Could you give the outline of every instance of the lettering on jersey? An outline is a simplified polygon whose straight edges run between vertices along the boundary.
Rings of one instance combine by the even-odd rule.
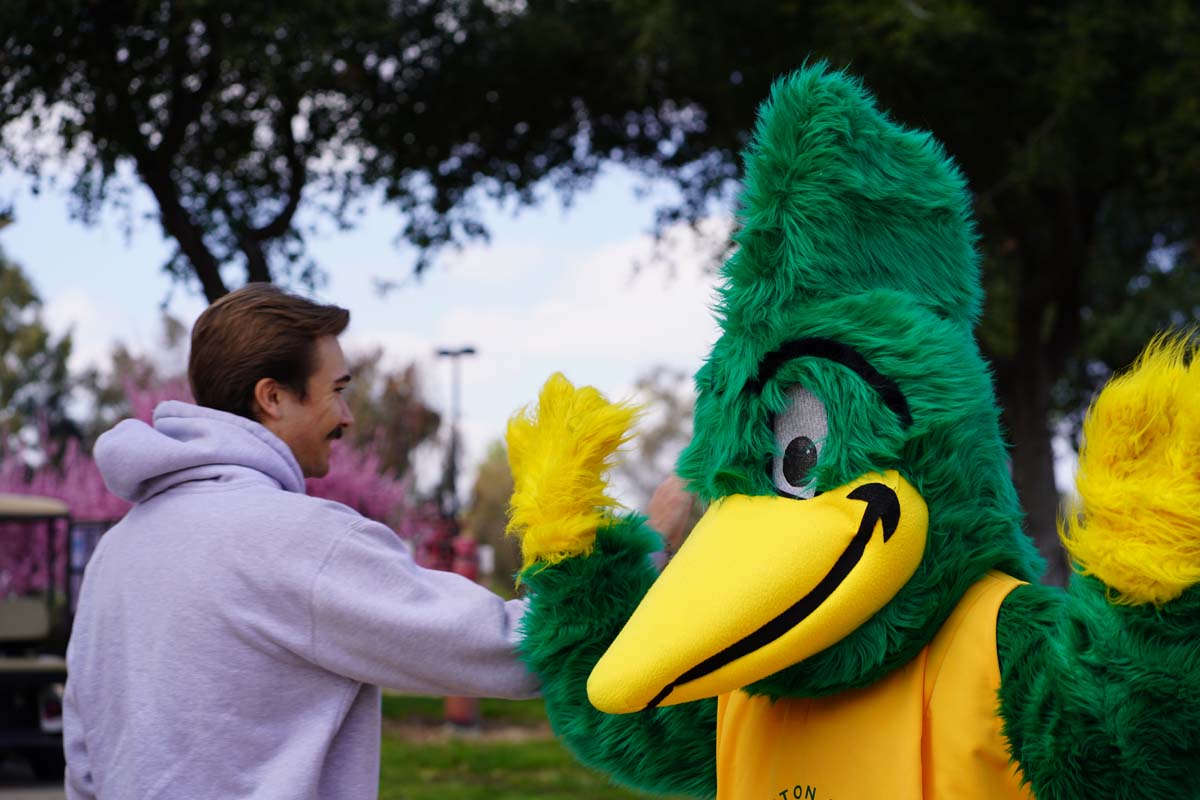
[[[778,792],[778,796],[783,800],[818,800],[817,787],[804,784],[798,784],[790,788],[783,789]]]

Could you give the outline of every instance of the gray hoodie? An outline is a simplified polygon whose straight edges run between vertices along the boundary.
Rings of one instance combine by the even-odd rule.
[[[537,688],[514,654],[515,631],[524,603],[503,600],[460,576],[419,568],[396,533],[343,505],[307,496],[300,468],[287,446],[261,425],[237,416],[177,401],[158,406],[153,427],[128,419],[100,438],[95,455],[110,491],[136,504],[123,520],[104,536],[87,568],[70,645],[64,716],[67,797],[111,800],[272,798],[357,800],[377,797],[381,725],[380,685],[411,693],[527,697]]]

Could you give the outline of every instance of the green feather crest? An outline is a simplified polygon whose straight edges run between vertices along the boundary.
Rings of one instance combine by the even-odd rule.
[[[740,249],[725,265],[724,313],[727,330],[759,322],[779,305],[858,294],[875,288],[900,291],[944,319],[972,328],[979,317],[982,296],[970,195],[961,172],[929,133],[906,129],[880,110],[858,79],[817,62],[777,81],[760,112],[754,136],[745,156],[746,174],[741,200],[742,228],[735,238]]]

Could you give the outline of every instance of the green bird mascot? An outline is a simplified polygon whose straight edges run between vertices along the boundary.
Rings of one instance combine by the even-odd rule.
[[[515,482],[511,530],[522,538],[525,562],[520,578],[530,597],[521,655],[540,677],[553,727],[579,759],[628,785],[664,793],[743,800],[1200,798],[1200,498],[1200,371],[1186,335],[1156,339],[1134,368],[1105,388],[1088,416],[1075,507],[1061,532],[1078,570],[1067,591],[1037,584],[1041,564],[1022,527],[988,369],[972,336],[982,302],[970,196],[961,172],[931,136],[890,120],[856,79],[816,63],[779,81],[761,111],[746,163],[736,250],[724,266],[717,310],[723,333],[697,374],[694,439],[679,459],[678,472],[709,510],[661,575],[648,556],[662,541],[637,515],[616,513],[602,477],[636,412],[555,375],[535,407],[513,418],[507,435]]]

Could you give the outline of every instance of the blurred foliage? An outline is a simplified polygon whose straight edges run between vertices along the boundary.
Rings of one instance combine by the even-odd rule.
[[[41,299],[19,265],[8,260],[0,249],[0,460],[22,448],[20,436],[28,437],[36,431],[38,440],[48,439],[47,444],[68,438],[76,431],[65,410],[73,384],[67,366],[72,347],[70,334],[54,337],[43,321]]]
[[[189,331],[183,323],[166,313],[160,316],[161,327],[158,340],[151,352],[140,352],[120,342],[112,346],[106,366],[93,364],[84,369],[77,381],[81,396],[88,400],[81,404],[87,414],[79,421],[82,438],[89,453],[98,436],[124,418],[136,418],[150,424],[155,405],[166,400],[192,401],[186,375],[189,341]]]
[[[511,588],[512,580],[522,563],[519,541],[514,537],[508,536],[504,532],[508,521],[508,508],[513,489],[513,479],[504,442],[497,440],[490,445],[484,458],[478,465],[464,517],[463,532],[475,538],[479,543],[490,545],[495,555],[493,583]]]
[[[615,489],[632,510],[646,513],[650,498],[657,486],[672,472],[679,453],[691,438],[694,394],[690,377],[681,371],[660,366],[652,368],[636,380],[633,400],[643,410],[636,424],[634,438],[621,452],[611,476]],[[494,548],[496,561],[494,581],[499,587],[509,582],[521,565],[520,545],[515,538],[505,535],[513,480],[504,443],[498,439],[490,445],[486,455],[477,468],[464,518],[464,532]],[[692,524],[698,520],[701,509],[697,503]]]
[[[349,366],[353,379],[347,391],[347,401],[356,421],[350,431],[357,446],[375,443],[381,456],[382,468],[398,476],[409,475],[415,451],[424,443],[432,443],[442,419],[424,397],[420,375],[414,363],[397,368],[388,368],[382,363],[383,350],[375,349],[349,357]]]
[[[180,248],[165,268],[180,279],[198,280],[210,301],[228,289],[221,266],[240,262],[247,280],[284,279],[312,287],[322,275],[306,254],[305,238],[318,225],[351,226],[362,200],[380,198],[404,215],[400,236],[419,248],[418,272],[438,246],[486,237],[477,206],[482,195],[533,203],[537,184],[545,180],[566,197],[587,185],[611,145],[624,140],[631,76],[609,57],[631,52],[637,33],[610,2],[525,2],[521,0],[299,0],[285,4],[238,3],[227,0],[9,0],[0,6],[0,127],[13,122],[0,154],[35,176],[60,166],[69,171],[78,215],[90,223],[105,204],[127,205],[134,180],[154,195],[164,233]],[[642,145],[657,147],[659,128]]]
[[[629,493],[629,502],[643,514],[656,487],[673,472],[678,455],[691,439],[695,396],[691,377],[682,371],[662,366],[651,367],[636,379],[633,401],[642,409],[634,430],[635,435],[630,444],[623,448],[613,471],[614,482]]]

